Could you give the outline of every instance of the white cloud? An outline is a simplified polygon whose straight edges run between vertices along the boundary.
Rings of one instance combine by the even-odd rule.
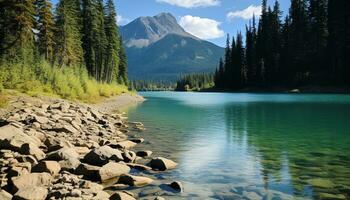
[[[180,7],[189,8],[199,7],[203,7],[216,6],[220,4],[220,0],[156,0],[157,2],[161,2],[168,3],[168,4]]]
[[[253,18],[253,14],[254,15],[257,17],[259,17],[261,14],[262,10],[261,6],[257,6],[251,5],[245,9],[242,10],[232,11],[227,14],[227,18],[230,20],[234,20],[232,19],[237,18],[249,19]]]
[[[181,16],[179,23],[186,31],[199,38],[204,39],[212,39],[219,38],[224,36],[224,31],[219,28],[221,27],[219,27],[221,23],[217,21],[212,19],[196,17],[196,16],[187,15],[182,17]]]
[[[121,15],[117,15],[116,20],[117,20],[117,24],[120,25],[124,25],[130,22],[130,19],[126,18],[125,18]]]

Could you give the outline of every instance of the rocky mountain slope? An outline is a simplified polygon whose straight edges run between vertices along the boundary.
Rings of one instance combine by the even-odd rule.
[[[154,80],[176,80],[179,75],[183,74],[203,72],[213,72],[217,66],[217,62],[224,52],[224,49],[216,45],[198,38],[186,32],[177,22],[175,17],[168,13],[162,13],[153,17],[141,17],[126,25],[120,28],[128,58],[129,68],[129,75],[131,79]]]

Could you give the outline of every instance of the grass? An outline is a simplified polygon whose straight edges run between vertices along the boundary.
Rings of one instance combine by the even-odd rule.
[[[127,86],[114,83],[113,84],[101,83],[89,77],[87,72],[84,68],[78,67],[62,68],[53,67],[45,61],[42,61],[32,66],[21,64],[4,65],[0,66],[0,93],[6,89],[16,90],[23,93],[33,96],[49,96],[58,97],[71,100],[76,100],[91,103],[97,102],[104,98],[113,96],[129,92]],[[0,104],[5,103],[5,96],[0,94]]]

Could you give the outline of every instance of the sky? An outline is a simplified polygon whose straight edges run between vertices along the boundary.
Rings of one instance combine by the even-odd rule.
[[[227,34],[234,35],[239,31],[244,32],[246,23],[248,24],[254,13],[259,16],[261,12],[261,0],[114,0],[118,15],[118,25],[124,25],[141,16],[153,16],[163,12],[168,12],[175,16],[181,26],[188,32],[202,39],[210,41],[220,46],[225,46]],[[290,5],[290,0],[278,0],[281,6],[281,10],[286,14]],[[268,0],[269,5],[273,5],[275,0]],[[59,0],[53,0],[54,4]]]

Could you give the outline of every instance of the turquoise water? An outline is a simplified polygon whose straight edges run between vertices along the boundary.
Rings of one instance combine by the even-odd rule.
[[[181,194],[164,193],[170,199],[350,199],[350,95],[271,94],[235,94],[201,93],[147,92],[141,94],[148,100],[144,103],[129,109],[128,114],[130,120],[144,122],[146,130],[139,135],[144,137],[148,142],[138,148],[155,151],[154,156],[164,156],[172,159],[179,163],[178,169],[161,174],[151,174],[165,180],[179,180],[184,184],[185,192]]]

